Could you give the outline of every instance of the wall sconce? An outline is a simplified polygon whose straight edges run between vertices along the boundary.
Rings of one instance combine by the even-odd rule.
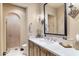
[[[67,14],[69,15],[73,18],[75,18],[79,13],[79,9],[78,11],[77,7],[75,7],[71,2],[69,8],[70,8],[70,12]]]
[[[44,22],[43,15],[40,15],[39,17],[39,21],[43,26]]]
[[[44,20],[41,20],[41,24],[44,24]]]

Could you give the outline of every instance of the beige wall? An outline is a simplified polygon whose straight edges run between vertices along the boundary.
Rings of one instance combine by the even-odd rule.
[[[72,17],[68,16],[68,39],[71,40],[76,40],[76,34],[79,34],[79,13],[76,18],[73,19]],[[79,4],[76,3],[75,5],[78,9],[79,8]],[[68,8],[67,12],[69,12],[69,8],[67,7]]]
[[[27,31],[28,29],[27,33],[28,31],[28,36],[36,36],[37,32],[36,34],[37,28],[39,28],[39,20],[38,22],[39,16],[39,4],[30,4],[27,9],[27,23],[28,21],[27,26]],[[32,23],[31,29],[32,33],[29,33],[29,24]]]
[[[1,52],[1,2],[0,4],[0,54]]]
[[[2,13],[3,13],[2,10],[2,4],[0,4],[0,55],[3,55],[3,21],[2,16],[3,18]]]

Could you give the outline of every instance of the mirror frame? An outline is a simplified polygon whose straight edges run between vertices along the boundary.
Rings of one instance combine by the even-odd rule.
[[[60,34],[50,33],[46,33],[46,28],[45,21],[46,19],[45,18],[46,12],[45,14],[46,10],[46,5],[49,3],[45,3],[43,6],[44,16],[44,33],[45,37],[47,35],[54,35],[63,36],[67,36],[67,11],[66,6],[67,6],[65,2],[64,4],[64,34]]]

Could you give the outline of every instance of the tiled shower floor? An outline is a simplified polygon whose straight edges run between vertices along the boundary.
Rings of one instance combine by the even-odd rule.
[[[26,56],[22,53],[25,51],[20,51],[20,48],[16,47],[18,48],[9,48],[11,49],[7,52],[6,56]]]

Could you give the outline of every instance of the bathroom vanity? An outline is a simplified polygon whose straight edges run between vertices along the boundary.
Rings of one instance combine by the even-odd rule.
[[[29,56],[54,56],[56,55],[50,52],[52,51],[50,51],[44,47],[38,44],[42,42],[36,43],[35,41],[29,40],[29,53],[28,51]]]
[[[79,50],[75,50],[74,48],[65,48],[58,43],[59,42],[49,41],[44,38],[30,38],[28,41],[28,55],[31,56],[79,56]]]

